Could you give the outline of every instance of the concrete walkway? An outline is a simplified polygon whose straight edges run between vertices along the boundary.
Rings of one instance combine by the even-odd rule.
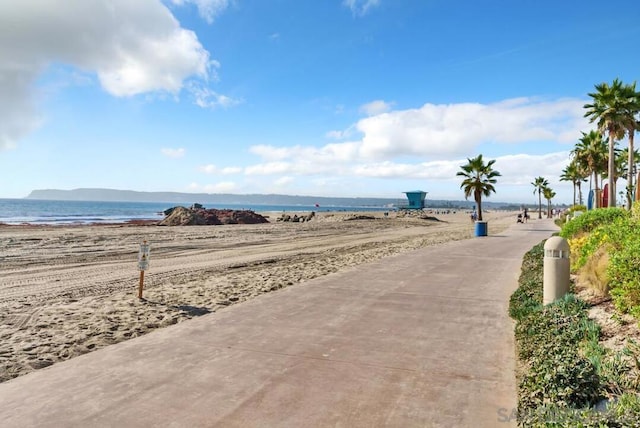
[[[533,220],[526,224],[514,223],[513,227],[501,234],[486,237],[448,243],[389,258],[288,288],[126,342],[120,343],[0,384],[0,420],[3,427],[379,427],[515,427],[515,421],[506,421],[516,405],[512,324],[507,313],[509,296],[516,287],[523,254],[557,229],[550,220]]]

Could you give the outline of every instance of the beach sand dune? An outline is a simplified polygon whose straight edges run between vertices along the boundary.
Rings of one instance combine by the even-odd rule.
[[[78,355],[138,336],[152,330],[215,311],[265,293],[375,260],[430,245],[472,237],[475,229],[465,213],[436,215],[438,220],[409,217],[401,218],[393,212],[387,217],[380,213],[320,213],[311,222],[299,223],[276,222],[277,213],[271,213],[271,224],[171,227],[119,225],[65,226],[0,226],[0,382]],[[150,269],[146,272],[144,300],[137,299],[138,278],[137,259],[139,245],[145,239],[151,244]],[[515,221],[512,213],[487,213],[491,235],[499,233]]]

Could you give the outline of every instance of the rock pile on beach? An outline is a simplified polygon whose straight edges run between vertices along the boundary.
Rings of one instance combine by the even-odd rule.
[[[315,216],[315,212],[310,212],[309,214],[305,215],[297,216],[299,215],[295,214],[292,216],[288,214],[284,214],[276,219],[276,221],[281,222],[303,222],[312,220]]]
[[[423,210],[399,210],[396,216],[398,218],[412,218],[425,220],[440,221],[437,217],[431,216]]]
[[[211,209],[196,207],[187,208],[179,206],[165,211],[166,217],[157,224],[161,226],[177,226],[200,225],[215,225],[238,224],[253,224],[268,223],[268,219],[261,215],[249,210]]]

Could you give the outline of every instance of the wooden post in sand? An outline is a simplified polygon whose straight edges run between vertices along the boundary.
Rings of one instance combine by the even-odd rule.
[[[138,294],[138,298],[141,299],[142,299],[143,288],[144,278],[144,270],[141,270],[140,273],[139,281]]]
[[[140,246],[138,261],[138,265],[140,272],[139,284],[138,289],[138,298],[142,299],[143,288],[144,280],[144,273],[148,268],[149,264],[150,246],[145,239]]]

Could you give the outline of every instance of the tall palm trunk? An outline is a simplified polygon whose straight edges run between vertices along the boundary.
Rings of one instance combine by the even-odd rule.
[[[609,148],[608,171],[608,207],[616,207],[615,176],[615,150],[614,152],[615,144],[614,134],[613,130],[609,130]]]
[[[541,210],[542,205],[541,204],[541,190],[542,189],[538,188],[539,200],[539,219],[542,219]]]
[[[634,136],[635,130],[631,129],[628,138],[629,138],[628,145],[629,150],[628,159],[627,189],[627,206],[628,210],[631,210],[633,202],[633,195],[632,195],[634,188],[633,182],[634,178],[634,140]]]
[[[581,187],[581,182],[579,181],[577,182],[578,192],[578,200],[579,204],[583,204],[583,197]]]
[[[593,202],[594,208],[598,208],[601,206],[600,199],[598,196],[599,195],[598,176],[597,172],[594,171],[594,197]]]
[[[477,210],[478,218],[477,216],[478,221],[483,221],[482,214],[482,207],[481,198],[482,194],[480,191],[476,190],[474,195],[476,202],[477,206]]]

